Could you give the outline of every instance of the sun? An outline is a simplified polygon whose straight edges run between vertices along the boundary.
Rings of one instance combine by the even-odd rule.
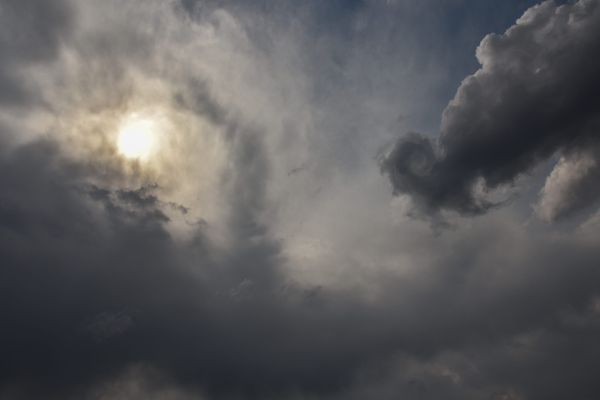
[[[137,114],[132,114],[124,119],[119,129],[117,140],[117,147],[120,154],[127,158],[142,160],[146,160],[156,151],[157,141],[157,123],[151,118]]]

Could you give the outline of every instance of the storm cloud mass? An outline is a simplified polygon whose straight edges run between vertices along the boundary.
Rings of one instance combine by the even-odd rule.
[[[545,2],[530,9],[503,34],[491,34],[485,37],[477,49],[477,57],[482,67],[463,81],[454,98],[444,111],[439,139],[435,142],[418,136],[401,139],[383,162],[382,167],[389,175],[396,191],[414,196],[417,203],[429,211],[445,209],[471,214],[484,212],[495,204],[476,189],[478,183],[486,191],[511,183],[519,176],[557,153],[562,158],[544,187],[539,210],[544,219],[552,220],[594,202],[600,194],[591,185],[598,173],[596,145],[600,126],[598,92],[600,88],[600,59],[594,55],[600,51],[600,10],[596,1],[581,1],[576,3],[559,6],[553,2]]]
[[[0,0],[0,399],[180,400],[261,399],[401,399],[588,400],[600,397],[600,242],[600,77],[600,1],[594,0],[563,2],[452,0],[289,1],[135,0]],[[151,129],[132,132],[138,141],[148,140],[148,154],[137,158],[120,147],[120,138],[132,117]]]

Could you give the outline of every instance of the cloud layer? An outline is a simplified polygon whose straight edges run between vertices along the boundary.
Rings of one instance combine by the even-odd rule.
[[[487,192],[513,182],[526,171],[546,182],[535,212],[551,221],[596,204],[598,171],[596,71],[600,10],[597,0],[558,6],[548,1],[530,9],[505,34],[486,36],[477,53],[483,68],[465,80],[443,115],[441,137],[436,141],[416,133],[405,135],[377,163],[376,152],[400,130],[431,128],[430,119],[447,100],[447,88],[456,85],[454,68],[464,76],[471,65],[462,58],[493,22],[510,27],[524,2],[438,1],[278,2],[123,0],[90,1],[6,1],[0,3],[0,152],[0,400],[41,399],[129,400],[362,399],[589,399],[600,393],[596,372],[600,367],[599,214],[568,228],[522,223],[524,199],[487,214],[498,201]],[[115,143],[120,122],[136,111],[155,119],[161,128],[160,149],[148,162],[123,158]],[[481,217],[459,220],[453,229],[433,233],[428,223],[405,215],[416,207],[432,216],[444,209]],[[380,167],[388,174],[397,193],[411,195],[412,205],[391,197]],[[556,155],[558,160],[548,176],[533,167]],[[528,183],[514,183],[526,192]]]

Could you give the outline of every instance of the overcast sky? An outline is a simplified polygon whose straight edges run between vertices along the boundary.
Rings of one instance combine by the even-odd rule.
[[[600,0],[557,1],[507,0],[0,0],[0,400],[479,400],[594,400],[600,396]]]

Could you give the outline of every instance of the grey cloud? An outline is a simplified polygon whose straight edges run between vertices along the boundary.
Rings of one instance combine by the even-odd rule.
[[[127,313],[122,311],[120,312],[110,312],[106,311],[99,314],[93,318],[84,328],[93,336],[95,340],[100,341],[108,340],[116,336],[123,334],[134,325],[133,318]]]
[[[547,179],[541,193],[541,198],[536,208],[538,214],[543,220],[553,221],[587,209],[595,204],[600,195],[599,185],[600,179],[600,148],[596,142],[590,145],[575,149],[562,156]]]
[[[594,0],[583,0],[576,3],[558,6],[550,0],[530,9],[502,35],[491,34],[484,38],[477,50],[477,57],[482,67],[464,80],[443,114],[440,137],[435,140],[421,136],[402,137],[382,160],[382,170],[389,176],[395,192],[411,195],[428,214],[445,209],[474,214],[485,212],[496,203],[487,197],[486,192],[508,184],[557,152],[565,154],[576,153],[596,140],[600,125],[598,92],[600,88],[600,60],[593,55],[600,53],[600,4]],[[569,195],[576,197],[591,195],[586,185],[572,185],[588,193],[573,192]],[[561,215],[562,209],[545,212],[553,216]],[[421,164],[425,154],[428,168],[423,171]],[[546,209],[556,201],[542,200]],[[567,166],[563,163],[556,167],[564,171]],[[597,153],[587,155],[596,158]]]
[[[598,367],[596,354],[597,312],[589,306],[598,292],[597,247],[590,243],[541,237],[522,244],[524,232],[502,231],[496,223],[464,234],[427,259],[413,260],[421,264],[417,277],[383,279],[384,297],[374,303],[364,303],[354,291],[336,291],[326,287],[311,288],[288,282],[283,273],[286,261],[278,245],[255,218],[263,205],[261,179],[267,175],[259,143],[245,135],[235,161],[237,178],[230,181],[237,200],[231,223],[238,235],[225,251],[218,249],[200,229],[192,243],[177,243],[170,237],[160,216],[161,201],[139,201],[140,191],[97,189],[85,192],[79,189],[91,171],[63,160],[58,150],[47,143],[32,144],[0,160],[0,183],[4,189],[0,198],[0,254],[4,262],[0,274],[0,302],[9,306],[3,316],[2,346],[3,362],[0,372],[0,387],[14,399],[57,398],[83,398],[116,380],[124,392],[141,378],[118,378],[126,369],[141,365],[156,370],[165,382],[154,389],[157,394],[171,386],[184,393],[197,391],[211,398],[284,398],[299,395],[328,399],[359,398],[366,392],[379,399],[395,398],[399,394],[435,399],[447,391],[449,398],[478,398],[496,393],[525,392],[532,399],[557,399],[569,390],[584,395],[597,390],[592,375],[568,376],[555,397],[540,383],[565,372],[564,359],[593,370]],[[526,343],[525,350],[515,353],[505,344],[531,332],[541,332]],[[480,372],[471,376],[470,363],[476,363]],[[508,247],[513,250],[508,258],[501,249]],[[575,334],[582,342],[565,340]],[[383,378],[379,390],[373,388]]]
[[[0,399],[129,399],[326,399],[513,399],[548,400],[593,398],[600,390],[594,372],[599,369],[599,283],[597,231],[566,237],[524,227],[515,215],[489,215],[441,236],[431,235],[414,221],[390,222],[385,188],[381,188],[382,210],[372,210],[371,196],[356,198],[375,186],[359,184],[352,190],[322,183],[323,191],[341,190],[332,206],[319,214],[321,225],[340,225],[326,234],[348,236],[346,243],[318,261],[341,281],[358,281],[372,273],[364,286],[311,284],[290,279],[291,262],[286,252],[287,238],[280,238],[269,213],[283,205],[271,190],[277,171],[292,183],[310,176],[310,167],[299,174],[274,162],[274,153],[283,158],[303,150],[297,141],[286,146],[271,146],[268,128],[247,122],[213,96],[219,89],[214,82],[178,75],[168,91],[178,111],[191,112],[208,121],[226,145],[227,163],[216,176],[227,239],[211,236],[212,223],[195,224],[191,237],[179,241],[167,229],[174,211],[193,215],[192,205],[174,203],[151,181],[126,184],[118,169],[88,160],[72,160],[68,150],[50,139],[8,148],[0,136],[0,302],[2,309],[0,336]],[[443,204],[466,213],[479,213],[493,205],[473,194],[471,184],[444,168],[451,145],[438,144],[416,134],[407,135],[382,162],[400,194],[410,191],[429,212]],[[136,73],[148,72],[153,64],[139,55],[154,51],[150,40],[117,40],[122,36],[135,35],[136,23],[115,29],[107,22],[96,37],[82,39],[71,51],[90,53],[83,65],[110,71],[115,60],[125,69],[148,63]],[[564,182],[586,184],[585,171],[593,168],[578,140],[562,152],[570,179],[549,179],[546,198],[566,209],[573,203],[562,195],[571,190]],[[356,273],[343,268],[352,260],[346,253],[368,250],[375,246],[380,256]],[[90,73],[82,91],[86,96],[96,85],[111,95],[114,82]],[[324,197],[307,194],[305,209],[319,208]],[[378,268],[390,257],[393,271]],[[298,196],[303,188],[289,188],[289,197]],[[349,114],[345,106],[330,118]],[[141,54],[128,51],[143,42]],[[544,15],[548,5],[529,13]],[[461,190],[452,192],[455,182],[464,182]],[[358,107],[363,98],[357,97],[350,102]],[[594,143],[591,134],[579,135]]]
[[[72,27],[73,12],[67,1],[57,0],[30,0],[26,1],[14,0],[4,0],[0,5],[0,60],[0,103],[5,105],[26,103],[35,100],[35,90],[28,85],[27,79],[22,76],[22,70],[29,65],[51,60],[56,56],[61,43],[61,39],[67,35]]]
[[[196,114],[207,118],[212,123],[218,125],[226,124],[228,119],[228,110],[218,103],[210,93],[209,86],[206,82],[195,80],[187,81],[185,89],[175,94],[174,99],[176,106],[191,111]]]
[[[262,206],[260,181],[267,176],[258,143],[248,134],[240,138],[239,158],[235,158],[230,187],[237,199],[231,223],[237,234],[225,252],[214,249],[200,231],[190,245],[176,245],[164,228],[160,203],[137,190],[80,189],[91,170],[65,162],[57,148],[49,143],[33,143],[1,160],[0,233],[0,251],[3,261],[0,302],[11,306],[3,316],[2,346],[3,361],[0,373],[0,387],[9,388],[11,383],[24,382],[14,398],[77,398],[86,388],[101,383],[129,365],[140,363],[158,368],[186,387],[201,387],[216,397],[236,393],[245,398],[258,397],[265,393],[284,393],[292,388],[323,393],[338,388],[377,341],[359,347],[360,337],[353,335],[330,349],[330,335],[342,329],[353,331],[352,302],[345,304],[337,298],[329,308],[308,309],[303,289],[281,291],[286,282],[279,272],[283,262],[277,243],[272,241],[254,216]],[[132,322],[127,315],[109,312],[115,309],[135,310]],[[245,295],[222,296],[221,292]],[[315,358],[322,367],[314,369]]]
[[[439,150],[430,139],[415,133],[404,136],[396,142],[391,150],[381,157],[380,164],[382,171],[388,174],[395,194],[410,193],[416,206],[428,212],[436,212],[443,204],[443,208],[450,208],[466,214],[477,214],[492,206],[491,202],[474,197],[471,186],[456,186],[456,179],[461,179],[460,172],[455,172],[445,168],[439,160]]]

